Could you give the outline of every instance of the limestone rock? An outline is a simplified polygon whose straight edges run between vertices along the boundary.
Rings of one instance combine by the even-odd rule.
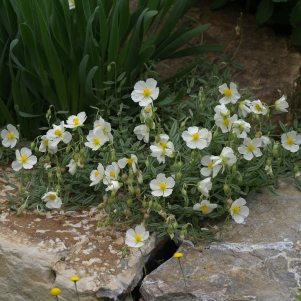
[[[159,267],[144,279],[140,290],[145,301],[178,301],[183,300],[222,301],[293,301],[298,288],[301,287],[301,223],[300,219],[301,205],[301,193],[294,185],[292,179],[286,179],[280,181],[280,188],[276,191],[280,196],[275,196],[266,190],[249,200],[247,205],[250,209],[250,214],[245,220],[243,224],[237,224],[231,220],[227,224],[231,230],[225,232],[221,242],[205,245],[202,252],[190,242],[185,241],[178,250],[185,255],[180,259],[187,282],[188,296],[185,292],[184,280],[179,266],[178,259],[172,258]]]
[[[104,212],[92,207],[80,211],[63,214],[56,211],[49,212],[43,216],[33,212],[25,212],[19,216],[3,206],[8,204],[4,193],[8,191],[14,196],[18,193],[12,189],[0,176],[0,204],[3,205],[0,217],[0,301],[41,301],[54,300],[49,292],[52,287],[59,287],[62,291],[59,300],[66,301],[77,300],[75,292],[74,283],[70,281],[70,277],[76,275],[81,278],[77,283],[79,293],[81,301],[112,300],[116,301],[131,300],[129,292],[141,281],[143,266],[140,251],[134,248],[130,248],[130,255],[122,259],[121,250],[124,245],[125,230],[121,231],[108,227],[97,231],[97,224]],[[152,235],[141,249],[146,263],[160,245],[156,240],[156,236]]]

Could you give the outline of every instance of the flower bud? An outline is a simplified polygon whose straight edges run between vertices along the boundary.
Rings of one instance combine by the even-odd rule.
[[[141,191],[139,187],[136,187],[135,189],[135,193],[138,198],[141,196]]]
[[[116,153],[115,149],[112,149],[111,151],[110,158],[111,156],[111,161],[116,161]]]
[[[149,167],[150,165],[150,163],[148,159],[146,159],[145,163],[146,167]]]
[[[135,190],[133,186],[130,186],[129,189],[130,194],[134,194],[135,192]]]
[[[46,162],[49,162],[50,161],[50,157],[47,155],[45,158]]]
[[[217,232],[220,230],[218,226],[215,225],[213,228],[214,231]]]
[[[176,178],[177,180],[181,180],[182,176],[182,174],[183,173],[179,172],[176,174]]]
[[[53,179],[53,174],[50,170],[50,172],[48,172],[48,179],[51,180]]]
[[[228,199],[227,202],[227,207],[230,208],[233,202],[233,200],[232,199]]]
[[[127,176],[126,174],[122,174],[121,179],[122,177],[123,182],[126,182],[128,177]]]
[[[186,236],[187,234],[187,230],[181,230],[180,234],[180,238],[183,240]]]
[[[232,165],[232,169],[231,167],[233,173],[236,172],[237,168],[236,164]]]
[[[267,158],[266,164],[269,166],[271,166],[272,162],[273,161],[269,158],[268,160]]]
[[[144,218],[145,220],[149,218],[149,214],[145,213],[147,214],[144,214]]]
[[[181,192],[183,196],[187,196],[187,191],[183,188],[181,191]]]
[[[157,204],[157,208],[155,208],[159,211],[163,210],[162,209],[162,206],[159,204]]]
[[[148,204],[148,207],[149,209],[152,208],[153,202],[151,199]]]
[[[240,175],[238,178],[238,182],[241,183],[243,179],[244,178]]]
[[[132,199],[127,199],[126,201],[127,207],[131,207],[132,205],[132,201],[133,203]]]
[[[35,147],[35,143],[33,142],[32,141],[30,146],[31,150],[33,150]]]
[[[145,208],[149,205],[148,204],[145,199],[144,201],[143,199],[142,203],[142,207]]]
[[[111,197],[108,198],[108,202],[109,204],[113,204],[116,203],[116,199],[115,198],[111,196]]]
[[[167,232],[170,234],[168,231],[171,231],[173,234],[173,227],[170,223],[168,226]]]
[[[172,225],[174,230],[176,230],[178,227],[178,223],[175,221]]]
[[[180,162],[177,162],[175,167],[178,169],[182,169],[181,168],[183,164],[182,161],[178,161]]]
[[[155,138],[155,142],[158,143],[160,142],[160,136],[156,135]]]
[[[194,149],[191,153],[191,158],[195,158],[196,156],[196,151]]]
[[[48,109],[46,115],[46,117],[47,119],[51,117],[51,111],[52,110]]]
[[[145,121],[145,119],[143,115],[138,116],[140,117],[141,124],[142,123],[146,122]]]
[[[147,211],[144,207],[143,209],[142,207],[141,212],[143,215],[147,213]]]
[[[219,132],[219,128],[218,128],[214,131],[213,136],[213,138],[216,138],[218,136]]]
[[[26,187],[22,186],[20,188],[20,192],[23,193],[27,192],[26,191]]]
[[[227,193],[231,190],[230,189],[229,185],[225,184],[223,187],[224,192]]]
[[[130,216],[131,212],[129,208],[125,208],[124,210],[124,214],[126,217]]]
[[[261,130],[260,132],[259,130],[257,133],[256,131],[255,138],[261,138],[262,134]]]
[[[73,156],[74,161],[77,162],[79,158],[79,155],[75,153]]]
[[[294,172],[295,174],[299,172],[299,168],[296,164],[294,167]]]
[[[184,131],[186,127],[186,123],[184,120],[182,123],[181,121],[180,127],[180,131]]]
[[[239,36],[241,32],[241,30],[239,26],[237,25],[235,28],[236,35]]]
[[[58,185],[56,187],[56,192],[59,193],[61,189],[61,187],[62,186]]]
[[[85,149],[81,148],[83,149],[80,149],[80,154],[83,155],[85,154]]]
[[[57,174],[61,174],[61,168],[58,166],[57,165],[56,172]]]
[[[81,157],[79,161],[82,166],[85,162],[85,159]]]
[[[66,150],[66,154],[69,154],[71,148],[70,145],[67,145]]]
[[[110,72],[111,70],[111,65],[110,63],[107,67],[107,72]]]
[[[78,153],[79,151],[79,147],[77,145],[75,148],[75,152]]]

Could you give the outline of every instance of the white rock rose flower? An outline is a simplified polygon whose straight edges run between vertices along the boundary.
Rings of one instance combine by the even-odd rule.
[[[157,196],[161,196],[166,197],[170,195],[171,195],[173,189],[172,188],[174,187],[175,183],[174,179],[171,177],[166,178],[165,174],[161,173],[159,174],[158,174],[156,179],[153,179],[150,183],[150,187],[152,190],[152,195]]]
[[[105,171],[106,183],[105,182],[103,183],[107,185],[107,182],[109,182],[113,180],[117,180],[120,170],[118,164],[116,162],[112,162],[112,164],[107,166]]]
[[[224,166],[223,167],[223,172],[225,167],[226,166],[231,166],[235,164],[237,160],[237,158],[235,155],[233,150],[229,147],[224,147],[220,155],[218,156],[211,156],[210,159],[215,161],[213,166],[220,165]]]
[[[219,171],[222,167],[221,165],[214,165],[215,161],[210,159],[211,157],[211,155],[207,155],[203,157],[202,156],[201,163],[202,165],[207,167],[202,168],[201,171],[200,171],[203,176],[207,177],[211,175],[212,175],[213,178],[217,175]]]
[[[193,206],[193,210],[200,211],[204,214],[208,214],[212,212],[216,207],[217,209],[217,204],[212,204],[207,200],[202,200],[201,203],[198,203]]]
[[[75,8],[75,0],[68,0],[69,6],[69,8],[70,10]]]
[[[90,178],[91,182],[90,186],[93,186],[98,184],[104,178],[105,172],[103,165],[100,163],[99,162],[97,169],[98,170],[93,170],[90,174]]]
[[[147,240],[149,236],[149,232],[147,230],[146,232],[144,226],[138,225],[135,228],[135,230],[131,229],[127,230],[126,234],[125,243],[126,244],[130,247],[134,247],[139,248],[144,245],[145,241]]]
[[[226,104],[231,103],[235,104],[240,97],[240,95],[237,90],[237,85],[232,82],[230,84],[230,89],[225,82],[223,85],[219,86],[219,92],[225,96],[218,101],[222,104]]]
[[[68,170],[71,175],[74,175],[76,172],[77,167],[77,163],[78,162],[74,161],[74,159],[71,159],[68,165],[65,166],[69,168],[69,170]]]
[[[104,179],[104,184],[108,185],[106,186],[108,187],[104,190],[109,191],[117,191],[120,187],[120,185],[118,181],[107,181],[107,179]]]
[[[262,156],[262,153],[260,149],[259,148],[262,144],[262,140],[259,138],[252,139],[248,137],[246,137],[243,142],[243,145],[239,146],[238,149],[239,153],[244,155],[243,156],[244,158],[249,161],[250,160],[255,156],[255,157],[259,157]]]
[[[52,154],[56,153],[58,149],[57,148],[57,144],[52,144],[52,141],[48,139],[48,137],[47,135],[43,135],[41,138],[40,147],[39,145],[39,150],[40,152],[44,152],[48,151],[51,155]]]
[[[144,107],[150,104],[154,100],[158,98],[159,92],[159,88],[155,86],[157,85],[157,81],[151,78],[150,78],[146,80],[146,82],[142,81],[138,81],[134,86],[134,90],[131,94],[131,97],[134,102],[139,102],[140,107]]]
[[[182,137],[186,144],[189,148],[194,149],[198,148],[199,149],[203,149],[209,146],[211,139],[210,137],[212,137],[211,132],[207,131],[209,130],[205,128],[200,129],[196,126],[192,126],[194,127],[189,127],[188,130],[187,130],[182,133]]]
[[[152,152],[151,155],[152,157],[156,157],[159,163],[165,163],[165,156],[169,157],[173,157],[174,155],[174,146],[172,142],[170,141],[169,140],[169,136],[165,134],[160,134],[160,139],[158,143],[154,143],[154,145],[151,145],[150,148]]]
[[[113,136],[111,132],[111,125],[110,123],[105,121],[102,117],[98,117],[100,118],[94,122],[94,127],[93,131],[96,132],[100,127],[102,130],[104,135],[107,136],[110,141],[113,141]]]
[[[143,124],[141,125],[140,125],[134,128],[134,132],[137,136],[138,141],[139,140],[142,140],[142,138],[144,142],[147,143],[149,142],[149,131],[150,131],[149,127]]]
[[[288,112],[288,110],[286,110],[289,106],[284,95],[282,95],[282,97],[275,102],[275,108],[277,111],[284,112]]]
[[[81,112],[76,115],[72,115],[68,117],[67,122],[68,123],[64,126],[67,128],[76,128],[83,125],[87,117],[85,112]]]
[[[241,198],[239,198],[233,202],[229,210],[231,215],[235,222],[239,223],[243,223],[244,219],[249,215],[249,209],[246,205],[245,207],[246,202],[245,199]]]
[[[33,167],[37,162],[37,157],[33,155],[31,150],[25,147],[24,147],[20,150],[22,151],[16,150],[16,161],[13,161],[12,164],[12,168],[16,171],[18,171],[23,168],[26,169],[32,169]]]
[[[132,168],[134,173],[136,173],[137,169],[137,167],[138,159],[136,155],[133,154],[132,153],[130,158],[123,158],[119,160],[118,161],[118,165],[120,168],[124,168],[127,164]]]
[[[87,137],[88,142],[85,142],[85,145],[93,150],[97,150],[108,141],[109,141],[109,138],[103,134],[103,130],[100,128],[96,129],[98,130],[93,131],[89,131],[89,133]]]
[[[251,106],[251,101],[247,100],[245,100],[240,102],[239,101],[238,108],[238,116],[241,117],[246,117],[247,115],[247,114],[251,113],[250,104]]]
[[[207,197],[209,196],[209,192],[212,188],[212,186],[211,177],[207,178],[199,182],[198,181],[197,187],[198,191],[203,194],[203,195]]]
[[[47,131],[46,135],[48,138],[48,140],[51,140],[51,147],[53,148],[58,145],[59,142],[62,141],[66,144],[67,144],[71,141],[72,137],[71,133],[65,131],[64,123],[65,122],[61,121],[60,125],[53,125],[53,129]]]
[[[301,136],[299,133],[298,135],[296,131],[290,131],[292,132],[285,133],[281,135],[281,143],[283,147],[291,152],[296,152],[299,150],[299,146],[301,143]]]
[[[13,148],[16,144],[19,138],[19,133],[15,126],[8,124],[7,127],[7,129],[3,129],[1,132],[2,144],[4,147],[8,147]]]
[[[55,208],[60,208],[62,204],[62,202],[61,198],[58,197],[56,192],[51,191],[47,193],[42,197],[42,199],[45,203],[46,201],[46,207],[50,209]]]
[[[268,111],[266,106],[259,100],[254,100],[256,101],[252,101],[251,104],[250,108],[253,113],[258,114],[266,115]]]
[[[238,138],[246,138],[248,133],[250,132],[251,125],[243,120],[241,119],[238,120],[233,122],[232,131],[232,132],[236,134]]]

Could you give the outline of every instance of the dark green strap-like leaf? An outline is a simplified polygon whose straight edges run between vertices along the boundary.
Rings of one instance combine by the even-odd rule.
[[[155,59],[163,59],[169,57],[173,52],[177,50],[181,47],[183,46],[192,39],[203,32],[210,27],[210,24],[205,24],[198,27],[186,32],[186,33],[180,36],[163,49],[159,54],[158,52],[154,58]]]
[[[216,51],[220,51],[225,49],[225,47],[224,45],[216,44],[203,44],[205,45],[196,46],[181,50],[173,53],[165,57],[160,58],[162,59],[171,58],[177,58],[187,56],[192,56],[197,55],[208,52]]]
[[[269,20],[273,13],[274,9],[274,2],[271,0],[261,0],[261,1],[258,6],[256,14],[256,21],[258,24],[262,24]]]
[[[15,122],[13,118],[6,105],[0,97],[0,106],[1,114],[6,121],[6,123],[14,124]]]

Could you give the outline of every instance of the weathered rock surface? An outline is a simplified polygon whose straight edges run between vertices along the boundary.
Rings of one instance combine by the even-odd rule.
[[[131,254],[122,260],[121,249],[124,245],[125,232],[110,228],[103,228],[97,231],[97,223],[104,213],[93,207],[77,212],[70,212],[64,215],[57,212],[49,212],[44,216],[34,213],[26,212],[19,216],[14,212],[10,211],[3,206],[0,216],[0,300],[7,301],[41,301],[54,300],[49,293],[52,287],[58,287],[63,291],[59,299],[66,301],[76,300],[74,285],[68,278],[77,274],[81,279],[77,283],[81,301],[112,300],[131,300],[129,293],[142,279],[143,264],[139,250],[131,247]],[[158,242],[153,235],[141,249],[146,263],[158,246]],[[0,203],[8,203],[4,193],[9,191],[13,196],[16,192],[0,178]]]
[[[185,241],[178,250],[185,255],[180,259],[185,274],[189,296],[185,294],[185,286],[177,258],[172,258],[159,267],[144,279],[140,290],[145,301],[178,301],[182,300],[225,301],[293,301],[298,287],[301,287],[301,222],[300,218],[301,206],[301,193],[294,185],[291,179],[281,180],[280,188],[276,191],[280,196],[273,195],[266,190],[249,200],[250,215],[246,218],[243,224],[237,224],[232,220],[226,223],[230,230],[225,232],[221,242],[205,245],[202,252],[190,242]]]

